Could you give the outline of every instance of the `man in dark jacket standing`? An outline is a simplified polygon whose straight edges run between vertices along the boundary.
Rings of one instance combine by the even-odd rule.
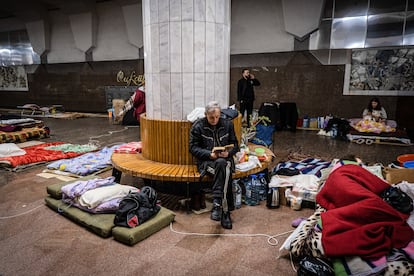
[[[235,134],[233,122],[221,117],[221,110],[220,105],[214,101],[208,104],[205,109],[205,117],[197,120],[193,125],[190,131],[189,147],[190,151],[197,159],[197,167],[202,177],[207,173],[213,175],[213,184],[212,188],[213,200],[213,208],[211,212],[211,220],[221,221],[222,228],[232,229],[232,222],[230,216],[230,211],[234,209],[234,204],[232,190],[232,173],[234,170],[234,165],[233,156],[239,151],[237,138]],[[214,147],[226,146],[227,145],[233,145],[233,147],[223,151],[213,151]]]
[[[249,69],[242,69],[242,78],[238,81],[237,90],[237,100],[240,105],[240,111],[243,117],[246,110],[247,112],[247,122],[248,128],[250,125],[250,117],[252,113],[253,107],[253,103],[255,99],[254,90],[253,86],[259,86],[260,82],[256,79],[254,75],[250,73]]]

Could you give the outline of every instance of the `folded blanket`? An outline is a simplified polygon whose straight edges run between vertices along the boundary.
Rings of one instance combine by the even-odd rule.
[[[404,248],[414,237],[414,233],[406,221],[409,215],[401,213],[384,201],[379,195],[389,184],[358,165],[344,165],[331,173],[323,187],[316,197],[316,201],[328,211],[321,214],[323,228],[322,243],[326,256],[330,257],[349,256],[355,255],[372,258],[384,256],[393,248]]]
[[[273,169],[273,173],[275,173],[279,170],[283,168],[294,168],[300,171],[301,174],[312,174],[318,176],[316,177],[321,177],[321,170],[330,166],[332,162],[313,158],[309,158],[296,162],[291,161],[280,163]]]

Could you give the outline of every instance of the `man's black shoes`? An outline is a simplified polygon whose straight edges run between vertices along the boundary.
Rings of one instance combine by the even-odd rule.
[[[211,213],[211,219],[216,221],[220,221],[222,216],[222,211],[221,200],[219,199],[213,199],[213,207]]]
[[[230,215],[230,212],[223,212],[221,218],[221,224],[223,228],[228,229],[232,229],[232,223]]]

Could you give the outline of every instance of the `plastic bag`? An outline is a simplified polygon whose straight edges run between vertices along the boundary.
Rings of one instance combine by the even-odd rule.
[[[298,276],[334,276],[335,274],[334,270],[331,263],[327,260],[315,257],[309,256],[305,256],[304,258],[300,260],[299,265],[299,267],[297,273]]]

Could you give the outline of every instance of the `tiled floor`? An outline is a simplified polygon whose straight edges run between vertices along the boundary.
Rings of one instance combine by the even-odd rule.
[[[296,275],[287,256],[278,258],[280,244],[275,246],[271,246],[266,235],[283,234],[278,239],[281,244],[287,235],[282,233],[293,230],[290,224],[293,219],[310,215],[313,210],[305,208],[300,211],[295,211],[285,206],[275,209],[267,209],[263,203],[259,206],[244,206],[232,213],[233,230],[223,230],[220,224],[209,219],[209,213],[198,215],[192,213],[188,214],[184,209],[175,209],[176,219],[171,228],[167,227],[143,241],[130,248],[111,239],[102,239],[44,206],[43,200],[46,195],[46,186],[56,182],[56,179],[46,179],[35,175],[44,170],[43,165],[20,172],[0,171],[0,275],[182,275]],[[387,164],[395,160],[399,154],[414,153],[414,147],[379,145],[360,145],[319,136],[315,132],[298,130],[294,133],[287,131],[275,132],[272,148],[276,156],[275,163],[286,160],[291,157],[301,157],[310,156],[328,159],[339,157],[349,154],[356,154],[366,162]],[[74,120],[50,119],[44,120],[51,130],[51,138],[44,141],[62,141],[82,144],[90,142],[105,146],[126,142],[139,140],[139,128],[114,125],[105,118],[82,118]],[[121,180],[122,184],[141,184],[143,180],[124,175]],[[236,236],[211,236],[211,234],[241,234]]]

